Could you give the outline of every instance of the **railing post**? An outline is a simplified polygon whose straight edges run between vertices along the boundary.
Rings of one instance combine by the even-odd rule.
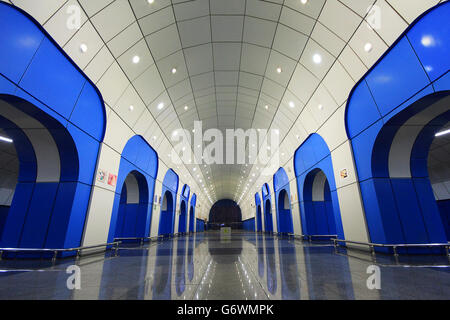
[[[445,248],[446,250],[446,254],[449,260],[450,260],[450,255],[449,248],[450,246],[446,246]],[[0,254],[0,261],[1,259],[1,252]]]
[[[54,254],[52,260],[53,264],[56,260],[57,258],[57,253],[58,253],[56,249],[54,252]]]
[[[370,245],[370,249],[372,256],[375,256],[375,250],[373,245]]]
[[[117,241],[115,244],[115,256],[119,255],[118,254],[119,247],[119,243]]]

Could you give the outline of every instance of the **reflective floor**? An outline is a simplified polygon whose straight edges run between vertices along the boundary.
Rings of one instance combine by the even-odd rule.
[[[54,267],[48,260],[0,260],[0,299],[210,299],[257,300],[270,299],[450,299],[450,269],[446,256],[401,257],[397,264],[391,256],[378,255],[375,263],[370,255],[353,251],[336,253],[329,243],[318,244],[278,238],[266,235],[236,231],[231,236],[221,237],[219,232],[208,232],[140,246],[131,244],[121,248],[117,257],[109,253],[84,257],[77,261],[69,259],[59,261]],[[69,290],[67,284],[73,283],[65,269],[74,264],[80,267],[80,289]],[[373,265],[378,266],[380,271],[379,283],[374,274],[367,272],[373,269]],[[381,285],[381,289],[368,289],[367,280],[373,286]]]

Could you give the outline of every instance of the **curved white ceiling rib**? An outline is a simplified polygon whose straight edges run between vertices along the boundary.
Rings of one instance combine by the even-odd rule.
[[[99,87],[107,105],[128,128],[144,136],[158,152],[161,159],[167,166],[177,168],[182,177],[197,184],[201,190],[204,184],[211,201],[224,198],[239,200],[248,199],[269,177],[261,175],[263,167],[239,165],[174,165],[169,157],[173,132],[181,128],[191,131],[195,121],[202,120],[204,129],[251,128],[279,130],[281,165],[289,163],[295,150],[310,133],[315,132],[334,117],[339,116],[352,87],[418,15],[441,1],[435,0],[198,0],[154,0],[151,4],[146,0],[71,0],[67,1],[55,0],[9,0],[14,4],[24,9],[39,21]],[[81,29],[72,31],[61,26],[67,22],[68,7],[75,5],[81,6]],[[366,20],[367,9],[377,5],[382,21],[376,29],[370,28]],[[81,44],[87,45],[87,51],[83,53],[80,49]],[[343,126],[343,121],[332,120]]]

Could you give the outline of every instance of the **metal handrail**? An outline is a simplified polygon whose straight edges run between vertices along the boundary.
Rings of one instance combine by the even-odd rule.
[[[419,247],[429,248],[438,247],[442,247],[446,249],[446,254],[450,259],[450,243],[437,243],[415,244],[382,244],[366,242],[355,241],[338,239],[332,239],[334,243],[334,247],[337,248],[340,243],[345,243],[361,245],[368,246],[370,249],[373,256],[375,253],[375,247],[392,248],[395,256],[398,256],[397,248]]]
[[[165,236],[161,235],[157,235],[159,236],[151,237],[122,237],[114,238],[114,241],[130,241],[135,240],[140,241],[141,245],[147,240],[150,241],[162,239]]]
[[[76,251],[78,258],[82,250],[85,250],[98,248],[112,246],[115,248],[115,254],[117,255],[118,248],[122,241],[114,241],[114,242],[102,244],[87,246],[71,248],[14,248],[0,248],[0,260],[1,260],[4,252],[43,252],[41,253],[48,252],[53,252],[52,262],[56,260],[58,253],[65,252],[71,252]]]

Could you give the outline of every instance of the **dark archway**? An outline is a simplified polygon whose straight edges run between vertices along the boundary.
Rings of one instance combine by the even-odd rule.
[[[209,217],[209,223],[211,227],[216,228],[222,225],[231,227],[236,228],[240,228],[241,223],[242,221],[242,217],[241,210],[239,206],[235,201],[227,199],[223,199],[225,200],[220,200],[214,204],[210,210]]]
[[[260,203],[257,207],[257,232],[259,232],[263,231],[262,222],[262,212]]]
[[[184,234],[185,232],[186,234],[187,213],[186,203],[183,199],[181,202],[180,208],[180,212],[178,229],[178,233]]]
[[[266,199],[264,209],[265,207],[265,216],[264,214],[265,220],[265,231],[268,232],[273,232],[273,221],[272,212],[271,203],[270,199]]]

